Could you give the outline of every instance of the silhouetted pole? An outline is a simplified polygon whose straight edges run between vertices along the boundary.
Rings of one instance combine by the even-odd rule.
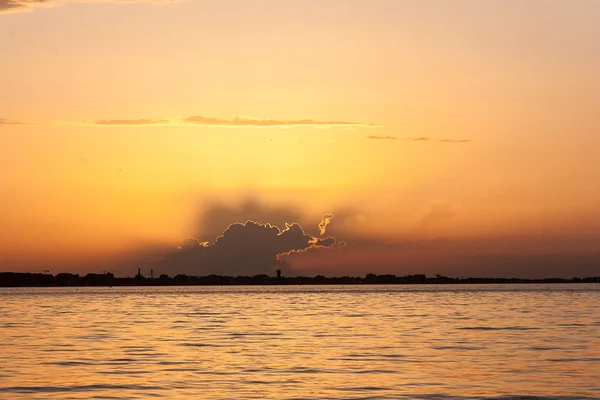
[[[150,273],[151,275],[151,279],[153,279],[153,271],[151,268]]]
[[[277,279],[281,279],[281,270],[279,269],[275,272],[277,272]]]

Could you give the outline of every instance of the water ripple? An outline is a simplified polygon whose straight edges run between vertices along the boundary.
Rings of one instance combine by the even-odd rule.
[[[567,400],[600,398],[600,285],[466,285],[293,287],[173,287],[0,289],[0,399],[7,400],[36,399],[143,399],[157,397],[172,399],[307,399],[482,399]]]

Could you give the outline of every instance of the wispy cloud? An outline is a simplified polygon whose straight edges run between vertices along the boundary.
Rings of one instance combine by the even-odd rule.
[[[241,117],[224,118],[206,117],[197,115],[186,118],[180,121],[185,124],[224,127],[281,127],[304,126],[327,127],[339,126],[340,127],[377,127],[378,125],[374,124],[333,120],[335,121],[320,121],[308,119],[292,120],[266,119],[261,119]]]
[[[17,125],[22,123],[21,121],[9,120],[1,118],[0,119],[0,125]],[[0,0],[1,1],[3,0]]]
[[[166,119],[116,119],[112,120],[99,120],[95,122],[95,125],[118,126],[140,126],[163,125],[171,125],[173,121]]]
[[[370,135],[372,136],[367,136],[367,139],[378,140],[396,140],[397,138],[393,136],[384,136]]]
[[[412,141],[437,142],[444,143],[466,143],[471,141],[471,139],[435,139],[427,137],[410,137],[408,138],[404,138],[401,140]],[[367,139],[376,140],[394,140],[399,139],[395,136],[385,136],[371,135],[366,137]]]
[[[417,137],[413,138],[406,138],[403,140],[414,141],[427,141],[432,142],[451,143],[466,143],[471,142],[471,139],[435,139],[427,137]]]
[[[440,140],[440,142],[455,143],[466,143],[471,142],[471,139],[460,139],[456,140],[450,139],[442,139],[444,140]]]
[[[114,3],[129,4],[137,2],[146,2],[150,3],[163,4],[174,2],[178,0],[0,0],[0,14],[4,13],[23,12],[30,11],[38,7],[50,7],[62,5],[71,2],[94,3],[109,2]]]
[[[333,214],[329,213],[331,214],[325,214],[322,219],[318,226],[320,233],[321,237],[322,236],[326,233],[326,229],[329,224],[330,224],[333,217]]]
[[[208,117],[197,115],[184,118],[148,118],[126,119],[106,119],[86,122],[82,121],[44,122],[20,121],[13,121],[4,119],[0,119],[0,125],[5,124],[39,125],[56,126],[90,126],[123,127],[172,126],[194,126],[228,128],[248,128],[252,127],[265,128],[315,127],[320,128],[342,127],[351,129],[354,128],[376,128],[381,126],[376,124],[335,120],[329,120],[323,121],[308,119],[287,120],[283,119],[264,119],[244,117],[218,118],[220,117]]]

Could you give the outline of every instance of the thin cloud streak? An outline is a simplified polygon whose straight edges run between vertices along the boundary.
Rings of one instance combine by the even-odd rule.
[[[148,3],[161,4],[173,3],[180,0],[0,0],[0,14],[32,11],[36,8],[41,7],[51,7],[63,5],[67,3],[114,3],[127,4],[144,2]]]
[[[307,119],[293,120],[261,119],[241,117],[226,118],[206,117],[200,115],[188,117],[180,121],[185,124],[198,125],[217,127],[290,127],[294,126],[337,127],[376,127],[379,125],[365,123],[342,121],[319,121]]]
[[[95,122],[95,125],[118,126],[141,126],[164,125],[170,125],[173,123],[167,119],[116,119],[114,120],[99,120]]]
[[[431,142],[450,143],[466,143],[471,142],[471,139],[434,139],[427,137],[418,137],[414,138],[406,138],[403,140],[412,141],[427,141]]]
[[[41,125],[54,126],[60,125],[79,126],[129,127],[154,126],[186,126],[207,127],[230,128],[249,128],[253,127],[262,128],[279,128],[302,127],[328,128],[335,127],[358,128],[378,128],[382,125],[347,121],[320,121],[308,119],[292,120],[264,119],[241,117],[224,118],[197,116],[175,119],[167,119],[163,118],[157,119],[148,118],[130,119],[106,119],[87,122],[41,122],[13,121],[0,119],[0,125],[5,124]]]
[[[444,140],[440,140],[440,142],[455,143],[466,143],[471,142],[471,139],[461,139],[457,140],[449,139],[442,139]]]
[[[378,140],[396,140],[397,138],[393,136],[384,136],[370,135],[372,136],[367,136],[367,139]]]
[[[471,142],[471,139],[432,139],[428,137],[417,137],[413,138],[405,138],[402,140],[411,141],[425,141],[430,142],[451,143],[466,143]],[[393,136],[383,136],[371,135],[366,137],[367,139],[376,140],[395,140],[399,138]]]
[[[22,124],[22,122],[13,120],[9,120],[1,118],[0,119],[0,125],[18,125]]]

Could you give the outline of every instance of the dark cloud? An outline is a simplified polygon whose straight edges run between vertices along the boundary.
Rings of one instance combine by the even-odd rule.
[[[372,136],[367,136],[367,139],[380,140],[396,140],[397,138],[393,136],[384,136],[370,135]]]
[[[2,0],[0,0],[0,13],[5,12],[15,11],[19,11],[23,9],[27,9],[29,6],[29,4],[35,4],[35,2],[29,1]]]
[[[561,277],[566,278],[592,276],[597,276],[600,254],[597,250],[584,252],[580,249],[560,249],[563,239],[533,238],[492,238],[458,239],[390,240],[377,243],[368,239],[364,242],[359,242],[352,245],[336,245],[325,248],[312,248],[305,251],[291,252],[283,257],[283,261],[292,267],[295,274],[313,276],[318,274],[328,276],[361,275],[371,272],[382,274],[388,273],[400,275],[415,274],[426,274],[432,276],[438,273],[455,277],[512,277],[535,278]],[[595,236],[587,239],[592,240]]]
[[[278,226],[285,226],[286,222],[294,221],[301,224],[308,223],[302,212],[298,209],[290,205],[265,204],[254,197],[249,197],[238,203],[227,203],[216,201],[210,202],[203,207],[194,224],[191,228],[195,236],[205,241],[211,241],[222,234],[224,228],[236,222],[249,220],[264,224],[268,223]]]
[[[319,238],[313,241],[312,244],[316,247],[330,247],[335,246],[337,242],[335,238],[330,236],[329,237],[323,238]]]
[[[286,266],[291,274],[298,274],[300,271],[295,270],[293,264],[289,262],[293,260],[293,256],[305,254],[317,254],[329,250],[342,248],[348,245],[345,241],[340,241],[338,242],[336,238],[330,236],[322,239],[314,238],[310,246],[302,249],[296,249],[283,253],[277,254],[278,264]]]
[[[280,265],[279,260],[280,256],[295,251],[303,251],[312,247],[334,246],[336,242],[334,238],[319,239],[305,233],[298,223],[286,224],[283,230],[269,223],[263,224],[253,221],[248,221],[244,223],[235,223],[229,226],[212,244],[194,239],[189,239],[175,250],[167,255],[165,259],[165,267],[172,273],[186,273],[190,275],[208,275],[212,274],[236,276],[241,275],[270,274]]]

